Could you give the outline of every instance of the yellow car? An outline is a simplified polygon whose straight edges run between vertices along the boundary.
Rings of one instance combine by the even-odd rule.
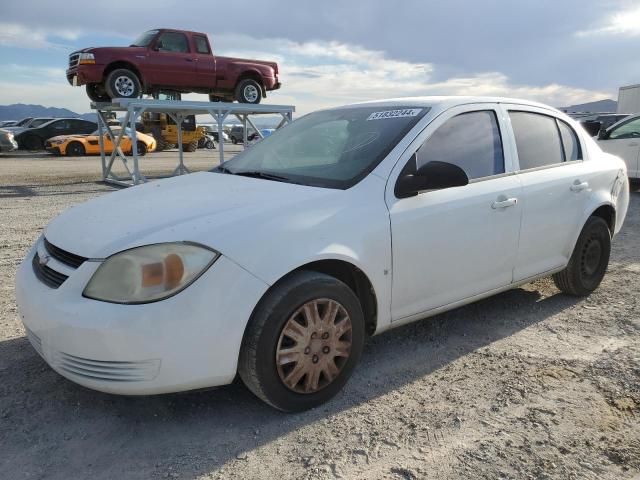
[[[98,130],[88,135],[68,135],[52,137],[45,142],[45,147],[48,152],[58,155],[75,156],[81,156],[91,154],[99,154],[100,150]],[[137,147],[138,155],[141,156],[156,149],[156,140],[151,136],[136,131],[137,141]],[[132,143],[128,134],[130,130],[127,128],[120,144],[122,151],[126,154],[132,154]],[[104,149],[107,154],[112,153],[114,145],[106,132],[103,137],[104,141]],[[118,127],[112,127],[111,129],[115,138],[119,135],[121,129]]]

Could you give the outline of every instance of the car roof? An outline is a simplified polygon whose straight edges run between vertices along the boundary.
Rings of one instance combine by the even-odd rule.
[[[528,100],[505,97],[477,96],[422,96],[420,97],[411,97],[395,98],[355,103],[334,108],[336,109],[348,107],[365,106],[388,108],[393,107],[421,106],[428,107],[439,110],[443,110],[460,105],[483,103],[504,103],[515,104],[534,107],[545,109],[558,113],[562,113],[557,109],[541,103]]]

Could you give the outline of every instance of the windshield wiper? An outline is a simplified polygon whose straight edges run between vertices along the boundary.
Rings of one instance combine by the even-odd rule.
[[[232,172],[227,169],[224,170],[227,172],[236,175],[240,176],[244,176],[254,178],[260,178],[268,180],[278,181],[282,182],[293,183],[289,178],[275,174],[268,173],[260,171],[240,171]]]

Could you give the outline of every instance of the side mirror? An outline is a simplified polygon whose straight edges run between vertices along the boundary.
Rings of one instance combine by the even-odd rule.
[[[609,135],[608,136],[607,128],[605,128],[604,124],[602,124],[599,131],[598,132],[598,140],[602,140],[607,139]]]
[[[468,185],[469,180],[464,170],[458,166],[450,163],[438,161],[432,161],[422,165],[419,169],[415,170],[415,154],[402,172],[396,183],[395,190],[395,194],[397,198],[405,198],[417,195],[422,191],[443,189]]]

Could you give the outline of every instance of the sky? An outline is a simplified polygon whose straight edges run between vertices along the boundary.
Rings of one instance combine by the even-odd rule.
[[[557,107],[607,98],[617,99],[618,86],[640,83],[640,62],[636,59],[640,46],[640,1],[616,0],[345,0],[339,1],[273,0],[269,2],[245,0],[240,5],[227,0],[155,1],[111,0],[103,4],[73,0],[3,0],[0,19],[0,104],[29,103],[68,108],[81,114],[91,110],[83,88],[69,86],[64,75],[69,53],[80,48],[95,46],[126,46],[144,30],[162,27],[208,32],[216,54],[279,61],[282,90],[268,94],[267,103],[295,105],[298,114],[329,106],[384,98],[423,95],[495,95],[534,99]],[[188,98],[206,100],[205,95],[193,95]]]

